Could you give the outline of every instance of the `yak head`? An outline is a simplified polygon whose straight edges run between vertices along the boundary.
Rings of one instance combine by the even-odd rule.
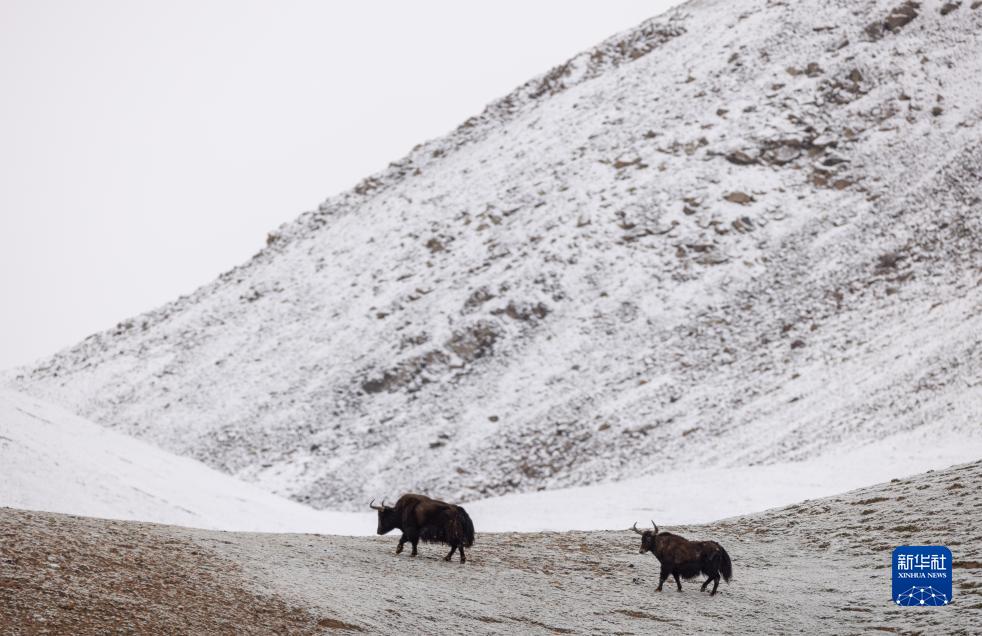
[[[653,554],[655,554],[655,540],[658,533],[658,527],[652,520],[653,530],[647,530],[643,531],[637,528],[636,521],[632,528],[632,530],[641,536],[641,544],[639,552],[642,554],[649,551]]]
[[[399,516],[395,508],[390,506],[386,506],[383,499],[381,505],[374,505],[374,498],[370,504],[370,508],[378,511],[378,520],[377,535],[383,535],[399,527],[400,521]]]

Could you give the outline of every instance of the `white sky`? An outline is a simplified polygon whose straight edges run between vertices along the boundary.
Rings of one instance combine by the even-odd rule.
[[[449,0],[348,2],[212,0],[0,0],[0,369],[29,362],[192,290],[259,251],[268,231],[406,154],[416,143],[445,134],[489,102],[579,52],[676,4],[677,0],[597,0],[462,2]]]

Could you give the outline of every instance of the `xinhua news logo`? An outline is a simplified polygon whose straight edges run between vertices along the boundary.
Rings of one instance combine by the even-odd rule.
[[[899,546],[893,552],[893,562],[892,597],[895,604],[901,606],[947,606],[952,600],[952,552],[945,546]]]

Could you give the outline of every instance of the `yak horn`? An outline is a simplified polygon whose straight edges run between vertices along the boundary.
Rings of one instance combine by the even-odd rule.
[[[637,528],[636,523],[636,521],[632,527],[632,530],[638,534],[643,534],[643,532]]]
[[[381,511],[384,510],[385,507],[384,502],[384,498],[382,504],[378,506],[374,505],[374,498],[373,498],[370,504],[370,508]]]
[[[653,520],[651,521],[654,529],[654,532],[657,536],[658,532],[658,527]]]

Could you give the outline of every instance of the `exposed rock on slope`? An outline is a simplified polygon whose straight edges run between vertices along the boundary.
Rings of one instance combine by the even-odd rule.
[[[699,581],[683,583],[683,592],[654,593],[658,567],[651,555],[638,555],[638,537],[629,531],[479,535],[465,565],[442,562],[443,549],[423,545],[417,558],[393,555],[395,537],[374,538],[222,533],[0,509],[0,608],[0,631],[9,634],[69,631],[77,635],[131,629],[140,633],[322,633],[333,629],[398,634],[465,633],[523,634],[644,633],[668,629],[674,634],[737,633],[931,633],[964,634],[976,632],[982,601],[982,530],[975,521],[982,513],[982,463],[976,463],[824,499],[703,526],[666,529],[691,537],[720,540],[733,559],[735,579],[714,598],[698,591]],[[891,551],[900,544],[948,544],[954,555],[954,595],[950,606],[923,611],[890,603]]]
[[[982,74],[982,12],[965,4],[944,13],[939,2],[827,1],[702,0],[688,3],[576,57],[497,102],[446,137],[423,145],[389,168],[277,230],[257,257],[191,295],[90,338],[17,376],[19,388],[60,402],[88,416],[317,506],[360,506],[371,494],[413,488],[455,498],[587,483],[657,470],[670,457],[718,465],[795,459],[898,431],[927,427],[947,435],[970,435],[980,427],[982,358],[982,131],[978,79]]]

